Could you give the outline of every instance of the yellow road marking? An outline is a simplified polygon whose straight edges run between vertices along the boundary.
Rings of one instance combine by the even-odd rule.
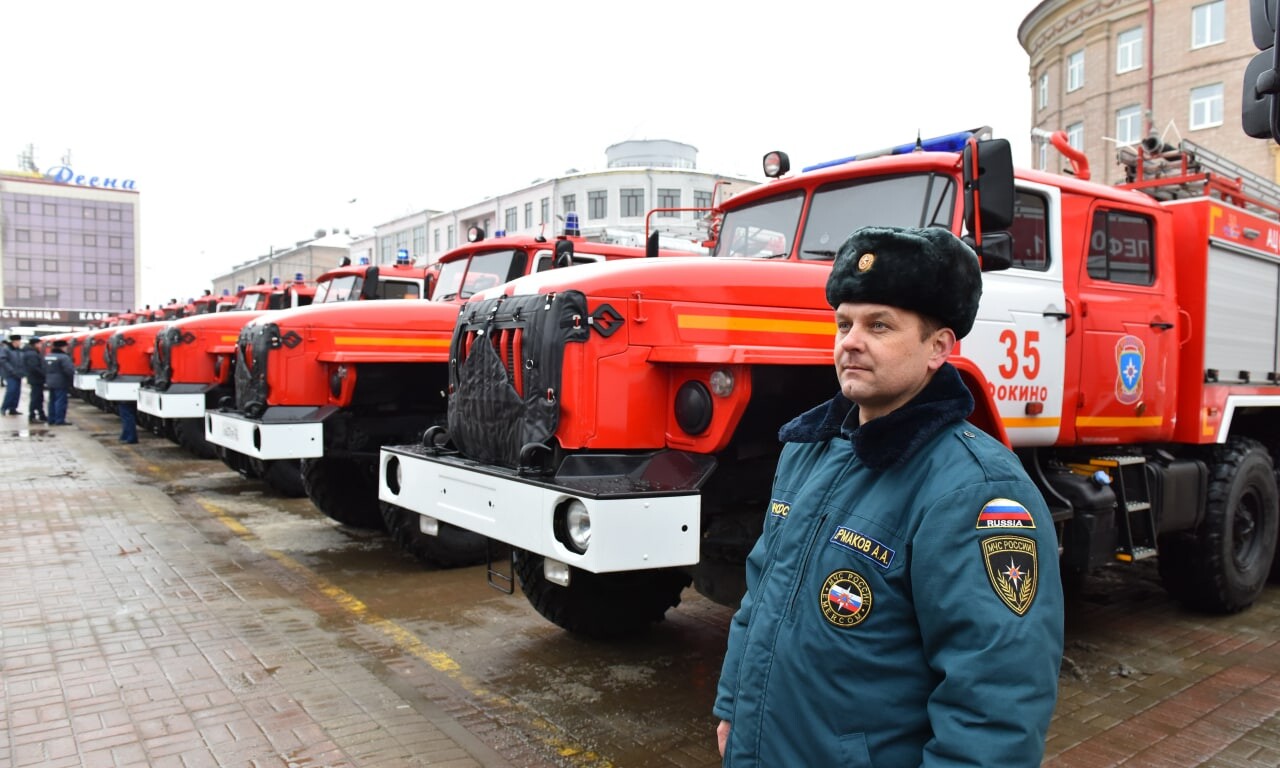
[[[414,635],[412,631],[392,620],[380,616],[354,595],[325,579],[284,553],[261,547],[260,551],[309,581],[353,619],[383,635],[398,649],[419,659],[458,682],[465,691],[490,705],[524,712],[518,703],[488,689],[472,677],[463,673],[459,664],[444,651],[430,647]],[[584,768],[615,768],[609,760],[570,741],[557,726],[541,718],[529,717],[528,722],[541,732],[539,739],[563,758],[569,758],[572,765]],[[221,507],[205,500],[198,500],[199,505],[243,541],[257,541],[258,537]]]

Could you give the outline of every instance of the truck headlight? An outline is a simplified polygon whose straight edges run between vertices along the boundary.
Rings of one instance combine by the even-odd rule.
[[[564,501],[557,506],[554,519],[555,537],[570,550],[579,554],[584,554],[589,546],[591,535],[591,525],[590,514],[585,504],[577,498]]]

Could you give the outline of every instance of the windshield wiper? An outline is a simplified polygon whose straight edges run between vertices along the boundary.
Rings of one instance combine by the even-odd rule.
[[[815,249],[804,249],[800,252],[803,254],[809,254],[822,256],[830,258],[834,258],[837,252],[833,250]]]

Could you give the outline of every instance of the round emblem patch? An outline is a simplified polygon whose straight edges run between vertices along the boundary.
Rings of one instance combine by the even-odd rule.
[[[865,579],[855,572],[848,570],[837,570],[828,576],[822,588],[820,599],[820,605],[823,616],[830,623],[837,627],[846,628],[856,626],[866,619],[870,612],[873,600],[871,590]]]
[[[860,272],[865,272],[871,268],[875,260],[875,255],[870,252],[862,254],[857,264],[857,267]]]

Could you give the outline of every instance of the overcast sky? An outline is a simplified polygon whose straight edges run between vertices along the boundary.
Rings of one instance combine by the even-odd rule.
[[[13,169],[23,148],[32,143],[42,170],[58,165],[68,150],[75,173],[135,179],[142,201],[142,304],[195,295],[233,265],[309,237],[320,226],[368,233],[374,225],[420,209],[456,209],[566,171],[602,169],[607,146],[627,139],[666,138],[697,146],[699,170],[760,178],[760,157],[770,149],[785,149],[796,167],[983,124],[1012,142],[1017,165],[1030,164],[1030,61],[1017,42],[1017,27],[1039,1],[960,2],[956,0],[725,2],[650,0],[643,2],[283,2],[158,3],[43,0],[6,4],[0,53],[0,168]]]

